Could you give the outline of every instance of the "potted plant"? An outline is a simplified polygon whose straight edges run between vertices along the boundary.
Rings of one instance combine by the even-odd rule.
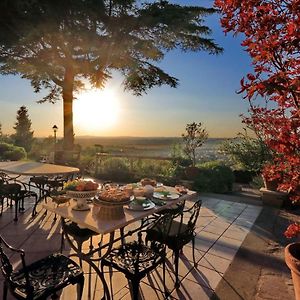
[[[300,244],[299,242],[295,242],[290,244],[285,247],[285,261],[287,265],[291,271],[292,278],[294,287],[295,295],[296,300],[300,300]],[[289,225],[287,229],[284,234],[287,238],[289,238],[298,237],[298,236],[300,232],[300,224],[295,223],[290,225]]]

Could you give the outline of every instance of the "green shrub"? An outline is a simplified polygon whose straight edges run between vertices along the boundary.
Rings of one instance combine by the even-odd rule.
[[[142,159],[120,158],[105,158],[102,162],[98,164],[98,171],[96,177],[109,180],[123,182],[131,182],[138,181],[142,178],[146,177],[153,178],[159,181],[161,181],[167,184],[168,183],[175,182],[175,175],[176,167],[169,161]],[[95,165],[97,161],[85,159],[87,161],[81,160],[82,164],[88,167],[90,166],[91,175],[96,169]]]
[[[0,156],[2,156],[4,152],[5,153],[7,151],[9,151],[12,147],[13,145],[12,144],[4,143],[0,143]]]
[[[159,179],[166,177],[173,177],[175,168],[171,162],[168,161],[139,159],[134,161],[133,166],[133,172],[137,180],[138,180],[144,177],[148,177],[152,178]]]
[[[125,161],[125,159],[119,158],[107,158],[107,159],[103,161],[101,166],[98,171],[97,177],[98,177],[115,181],[131,181],[132,175],[131,175],[129,166]]]
[[[244,134],[240,133],[236,138],[223,142],[219,149],[222,152],[227,155],[233,164],[236,169],[240,169],[245,170],[256,173],[260,173],[266,163],[272,160],[272,152],[267,146],[262,139],[250,137],[246,130]]]
[[[255,176],[252,180],[250,184],[251,187],[254,188],[259,189],[264,186],[264,184],[262,176],[258,175],[259,176]]]
[[[0,143],[0,159],[5,160],[13,160],[11,161],[20,160],[26,158],[26,154],[27,156],[25,149],[22,147],[15,146],[11,144],[4,143]]]
[[[234,176],[232,171],[229,167],[224,165],[222,162],[216,161],[210,161],[212,162],[207,162],[196,166],[200,169],[200,171],[197,177],[194,181],[194,189],[198,191],[205,192],[224,193],[232,191],[232,187],[234,180]]]
[[[235,178],[235,182],[240,183],[250,183],[255,175],[257,174],[254,172],[249,171],[245,170],[235,170],[233,171]]]

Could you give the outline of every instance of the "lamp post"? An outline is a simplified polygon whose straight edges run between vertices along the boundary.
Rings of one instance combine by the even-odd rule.
[[[52,128],[54,133],[54,163],[56,159],[56,142],[57,136],[56,136],[58,129],[58,128],[55,124]]]

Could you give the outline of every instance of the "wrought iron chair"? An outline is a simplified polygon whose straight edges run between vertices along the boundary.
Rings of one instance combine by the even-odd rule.
[[[145,244],[143,236],[147,230],[143,229],[138,231],[137,236],[137,240],[133,241],[134,242],[123,243],[117,248],[112,249],[108,255],[101,260],[101,268],[104,273],[104,266],[110,267],[124,274],[131,284],[133,300],[139,299],[139,284],[142,279],[161,264],[163,265],[163,277],[164,291],[167,298],[168,292],[165,285],[165,271],[166,249],[165,243],[163,243],[154,241],[148,246]],[[160,233],[163,242],[165,241],[163,237],[167,237],[170,229],[170,225],[172,221],[172,214],[165,214],[154,221],[151,227],[155,226],[160,229]]]
[[[82,246],[84,242],[90,239],[90,245],[89,247],[91,251],[93,248],[93,243],[92,239],[94,235],[95,236],[99,234],[98,233],[87,228],[81,228],[75,223],[69,220],[66,220],[62,218],[62,226],[61,245],[60,249],[61,253],[62,253],[64,246],[64,240],[65,235],[71,236],[76,242],[77,244],[78,252],[81,253],[82,251]],[[82,266],[82,261],[80,258],[80,266]]]
[[[195,245],[195,237],[196,235],[195,230],[196,222],[198,218],[202,202],[200,198],[192,207],[186,210],[179,211],[177,214],[173,215],[173,218],[168,236],[161,236],[161,229],[159,224],[147,230],[146,241],[155,241],[163,243],[170,249],[173,250],[174,257],[175,273],[175,287],[180,287],[180,282],[178,277],[179,255],[185,245],[192,241],[192,248],[194,265],[196,266],[195,255],[194,251]],[[189,215],[189,219],[187,223],[184,223],[184,218]]]
[[[80,267],[72,260],[61,254],[53,254],[48,256],[29,265],[26,265],[25,260],[25,254],[24,250],[15,248],[11,246],[0,236],[0,256],[1,268],[4,278],[3,299],[6,300],[8,289],[16,299],[37,300],[44,300],[50,296],[54,299],[57,298],[56,292],[71,284],[78,284],[77,295],[77,299],[80,300],[82,296],[84,281],[84,275]],[[4,248],[14,253],[19,253],[21,258],[22,266],[20,270],[14,270],[7,254],[5,253]]]
[[[37,188],[39,193],[39,197],[40,199],[44,197],[45,195],[45,190],[46,186],[48,183],[48,177],[46,176],[34,176],[29,179],[29,188],[33,187]]]
[[[31,177],[29,181],[29,188],[34,187],[38,189],[39,196],[38,199],[35,204],[32,211],[32,217],[33,217],[37,214],[36,209],[38,203],[44,199],[47,201],[47,197],[49,196],[52,189],[52,185],[55,185],[55,183],[46,176],[33,176],[35,177]]]
[[[18,183],[5,183],[1,185],[0,186],[0,195],[1,207],[1,211],[0,215],[1,215],[3,211],[4,199],[6,198],[12,202],[13,200],[15,203],[15,214],[14,221],[18,221],[18,211],[24,211],[24,199],[28,197],[33,197],[35,198],[35,202],[37,202],[37,194],[31,191],[27,191],[26,188],[22,189],[22,185]]]

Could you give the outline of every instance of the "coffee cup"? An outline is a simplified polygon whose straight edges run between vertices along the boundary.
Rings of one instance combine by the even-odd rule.
[[[140,196],[136,197],[135,198],[135,202],[140,205],[141,205],[146,201],[146,197]]]

